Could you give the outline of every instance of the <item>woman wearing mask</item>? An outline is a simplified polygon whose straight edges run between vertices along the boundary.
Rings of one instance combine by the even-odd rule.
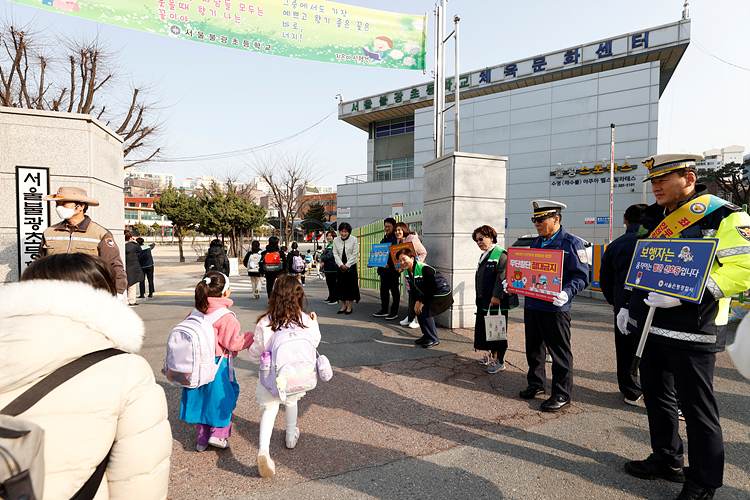
[[[354,301],[359,302],[361,298],[358,281],[357,268],[357,262],[359,247],[357,238],[350,234],[352,229],[349,223],[343,223],[339,225],[339,235],[333,241],[333,251],[335,263],[338,267],[337,276],[337,282],[338,298],[341,302],[341,308],[337,314],[351,314]]]

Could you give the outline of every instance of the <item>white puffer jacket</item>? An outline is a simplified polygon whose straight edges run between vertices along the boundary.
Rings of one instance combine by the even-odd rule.
[[[77,282],[38,280],[0,285],[0,409],[5,406],[43,377],[61,366],[90,352],[115,347],[128,352],[99,362],[56,388],[19,417],[35,422],[45,430],[45,465],[44,500],[69,499],[77,492],[112,448],[105,475],[95,499],[145,500],[166,498],[172,442],[164,391],[155,381],[153,371],[145,359],[135,354],[141,347],[144,331],[142,320],[123,303],[104,291]]]

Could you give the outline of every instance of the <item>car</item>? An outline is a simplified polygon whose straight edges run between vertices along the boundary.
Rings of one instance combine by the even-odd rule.
[[[538,236],[537,234],[528,234],[520,237],[510,246],[515,247],[530,247],[533,242]],[[586,250],[588,261],[590,265],[593,261],[593,244],[584,239],[579,237],[584,244]]]

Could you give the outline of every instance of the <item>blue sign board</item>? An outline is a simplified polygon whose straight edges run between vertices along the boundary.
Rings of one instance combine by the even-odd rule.
[[[609,224],[609,216],[597,216],[596,221],[597,224]]]
[[[719,241],[715,239],[648,238],[638,241],[626,279],[625,284],[637,288],[679,298],[688,302],[700,303]]]
[[[368,267],[375,267],[382,268],[387,267],[389,252],[388,247],[392,244],[388,243],[383,244],[374,244],[371,249],[370,256],[368,262]]]

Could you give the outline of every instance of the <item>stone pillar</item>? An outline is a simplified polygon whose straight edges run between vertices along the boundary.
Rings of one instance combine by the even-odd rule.
[[[60,186],[77,186],[86,190],[88,195],[99,201],[99,206],[89,207],[87,214],[96,222],[112,232],[124,259],[124,163],[121,138],[97,119],[89,115],[4,107],[0,107],[0,199],[4,200],[3,204],[4,210],[0,211],[0,283],[19,280],[18,231],[18,214],[16,198],[16,167],[43,167],[49,169],[50,191],[55,192]],[[52,208],[50,223],[55,224],[60,221]]]
[[[475,275],[477,263],[481,253],[471,236],[474,229],[485,224],[492,226],[498,232],[498,243],[503,244],[505,229],[506,157],[470,153],[454,152],[425,164],[424,183],[423,238],[430,251],[427,258],[428,264],[436,268],[446,277],[453,287],[454,304],[451,309],[435,318],[440,325],[450,328],[473,328],[475,323]]]

